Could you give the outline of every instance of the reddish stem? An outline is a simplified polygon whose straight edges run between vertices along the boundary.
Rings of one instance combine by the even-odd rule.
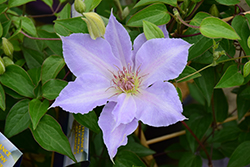
[[[20,31],[20,33],[21,33],[27,37],[31,39],[40,40],[62,40],[59,38],[44,38],[32,37],[25,33],[26,32]]]
[[[212,161],[206,149],[199,139],[197,137],[189,127],[184,121],[181,121],[181,122],[191,134],[199,144],[201,146],[205,153],[208,159],[208,163],[209,167],[212,167]]]

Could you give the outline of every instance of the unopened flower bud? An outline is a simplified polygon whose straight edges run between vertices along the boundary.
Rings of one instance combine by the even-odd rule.
[[[12,60],[13,58],[13,54],[14,48],[11,42],[7,41],[9,40],[4,37],[2,37],[2,48],[5,54],[11,58]]]
[[[84,0],[75,0],[74,5],[75,10],[79,13],[82,14],[84,11],[85,13],[86,7],[86,6],[84,2],[82,1]]]
[[[126,6],[122,12],[122,19],[125,19],[128,15],[130,12],[128,6],[127,7]]]
[[[12,64],[14,64],[14,63],[9,57],[5,56],[4,58],[3,56],[3,60],[5,67],[6,67]]]
[[[5,71],[5,66],[2,58],[0,56],[0,75],[2,75]]]
[[[216,5],[214,3],[209,10],[209,12],[212,16],[219,17],[220,15],[220,14]]]
[[[87,24],[88,30],[91,37],[91,38],[95,40],[96,38],[104,36],[105,32],[105,25],[101,17],[96,13],[92,12],[87,12],[89,13],[84,13],[84,16],[87,18],[82,18]]]

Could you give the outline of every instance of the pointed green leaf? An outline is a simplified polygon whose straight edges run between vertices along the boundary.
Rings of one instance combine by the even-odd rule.
[[[36,28],[34,24],[30,18],[26,17],[12,17],[13,21],[13,22],[17,28],[20,26],[20,22],[21,23],[21,27],[24,31],[33,36],[37,36],[37,33]]]
[[[40,74],[41,76],[41,67],[37,67],[39,68],[33,68],[28,70],[28,73],[32,80],[35,85],[38,85],[39,81],[40,83],[41,78]]]
[[[4,90],[1,84],[0,85],[0,107],[4,112],[6,108],[6,102],[5,99],[6,101],[5,94]]]
[[[100,4],[101,0],[84,0],[86,7],[86,12],[88,12],[92,10],[98,6]]]
[[[245,17],[240,15],[235,16],[234,19],[233,19],[231,24],[232,26],[240,37],[241,39],[242,40],[238,40],[238,41],[243,49],[246,55],[250,55],[250,49],[247,44],[247,39],[250,35],[249,22],[246,18],[246,17],[250,17],[250,14],[246,14],[246,16]]]
[[[140,0],[134,7],[134,8],[142,6],[147,5],[154,3],[160,2],[171,5],[172,6],[176,7],[177,5],[177,0]]]
[[[223,75],[220,80],[215,87],[216,88],[226,88],[230,87],[237,86],[241,85],[244,81],[244,77],[239,73],[236,65],[231,65],[226,71]]]
[[[148,40],[156,38],[164,38],[164,35],[161,29],[154,24],[150,22],[146,21],[143,21],[143,31],[147,40]]]
[[[33,100],[29,102],[29,112],[32,124],[33,130],[35,130],[39,122],[42,117],[47,111],[47,110],[49,107],[49,101],[45,99],[42,103],[41,101],[37,99],[33,99]]]
[[[115,163],[113,167],[130,167],[135,166],[135,167],[139,166],[142,167],[146,167],[146,166],[140,159],[137,155],[130,151],[124,151],[126,150],[119,152],[116,157],[115,159]]]
[[[231,156],[227,167],[243,167],[249,164],[250,164],[250,141],[246,141],[242,143],[235,149],[235,150]]]
[[[155,24],[156,25],[160,25],[167,24],[170,20],[170,16],[168,13],[166,6],[163,4],[153,4],[141,10],[134,15],[128,20],[127,25],[127,26],[136,27],[142,27],[143,25],[143,20],[148,21]]]
[[[52,8],[53,2],[53,0],[42,0],[43,2],[47,4],[50,8]]]
[[[29,104],[30,100],[26,99],[16,103],[10,110],[8,115],[7,116],[5,125],[4,134],[9,138],[19,133],[28,128],[31,122],[28,110],[28,102]]]
[[[30,69],[34,68],[41,67],[42,64],[45,58],[45,56],[43,52],[41,51],[34,50],[29,48],[23,47],[22,48],[22,52],[23,50],[24,57],[28,66]]]
[[[215,89],[214,92],[213,96],[214,104],[215,117],[217,122],[221,122],[225,120],[227,118],[228,114],[228,104],[227,99],[222,89]]]
[[[186,66],[184,70],[182,72],[178,77],[177,79],[176,77],[177,82],[182,82],[190,80],[201,76],[200,73],[197,73],[195,72],[197,72],[195,69],[190,66]],[[191,74],[196,73],[193,75]],[[182,78],[186,77],[185,79]],[[189,76],[190,74],[191,76]],[[188,75],[189,77],[187,77]]]
[[[88,32],[87,25],[82,19],[81,17],[74,17],[76,18],[64,19],[56,20],[54,21],[55,23],[54,27],[56,32],[57,33],[63,36],[67,36],[73,33],[86,33]]]
[[[238,0],[216,0],[217,2],[223,5],[229,6],[238,4],[239,3],[241,2]]]
[[[3,33],[3,28],[1,22],[0,24],[0,37],[2,37]]]
[[[61,128],[61,127],[55,119],[50,116],[46,114],[40,121],[35,131],[31,127],[30,129],[35,139],[40,145],[40,146],[49,151],[55,151],[62,154],[66,155],[70,158],[75,161],[75,158],[71,150],[71,148],[69,142],[67,138],[64,134]]]
[[[237,106],[238,120],[241,120],[246,113],[250,110],[250,105],[249,100],[239,96],[240,95],[237,95],[237,99],[236,103],[237,101]]]
[[[245,77],[249,75],[250,71],[250,61],[246,62],[248,63],[245,63],[243,70],[243,76]]]
[[[235,40],[241,39],[240,38],[233,28],[230,25],[218,18],[212,17],[206,17],[201,23],[200,27],[200,31],[202,34],[203,35],[210,38],[225,38]]]
[[[57,20],[62,19],[67,19],[71,18],[71,6],[68,2],[63,8],[56,16],[57,16]]]
[[[52,79],[48,81],[42,86],[43,97],[49,100],[53,100],[58,96],[61,91],[67,84],[67,82],[62,80],[54,79]]]
[[[179,163],[178,167],[201,167],[202,165],[202,160],[200,156],[198,155],[196,155],[191,153],[187,153],[183,155],[180,160]]]
[[[8,4],[9,8],[23,5],[29,2],[34,1],[36,0],[9,0]]]
[[[97,123],[97,117],[95,112],[93,111],[91,111],[87,114],[83,114],[77,113],[79,114],[73,114],[73,115],[77,122],[93,131],[97,133],[100,131],[99,127]]]
[[[0,4],[1,4],[7,1],[8,0],[0,0]]]
[[[42,74],[41,73],[42,82],[43,84],[50,79],[54,79],[63,67],[64,67],[65,63],[63,58],[58,56],[51,56],[47,58],[43,63],[42,68],[42,72],[41,70]]]
[[[33,91],[35,87],[30,77],[26,71],[22,68],[20,66],[14,65],[10,65],[6,67],[6,72],[2,75],[0,77],[0,82],[7,87],[13,90],[19,94],[28,97],[34,97],[34,95]]]
[[[250,49],[250,35],[247,40],[247,45]]]

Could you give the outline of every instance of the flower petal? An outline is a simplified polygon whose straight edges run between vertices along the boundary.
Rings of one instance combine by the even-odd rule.
[[[113,54],[121,61],[123,66],[126,67],[129,63],[132,67],[133,66],[132,57],[132,45],[129,34],[128,33],[124,27],[118,22],[111,12],[111,13],[104,37],[110,44],[112,48]]]
[[[112,89],[108,89],[110,86],[110,81],[100,75],[91,74],[87,74],[83,76],[85,77],[79,77],[73,82],[69,82],[67,86],[62,90],[51,107],[54,107],[59,106],[65,110],[74,113],[79,113],[83,114],[87,113],[97,106],[100,106],[106,104],[106,103],[113,94],[115,94]]]
[[[126,124],[130,122],[135,118],[136,114],[136,105],[133,96],[131,94],[127,94],[123,93],[117,97],[117,103],[112,112],[113,115],[116,122],[116,125],[113,127],[115,128],[121,124]]]
[[[115,107],[116,103],[114,102],[108,102],[110,103],[106,104],[103,110],[100,115],[98,123],[101,129],[102,129],[104,142],[108,150],[109,155],[111,159],[112,160],[115,155],[116,155],[118,147],[119,147],[122,145],[126,145],[127,143],[127,136],[134,132],[136,129],[138,125],[138,120],[135,119],[131,122],[127,124],[120,124],[117,128],[113,129],[116,123],[113,117],[112,111]]]
[[[183,110],[182,105],[179,99],[178,94],[175,88],[171,83],[165,82],[157,81],[150,87],[145,90],[141,90],[141,92],[136,100],[137,108],[137,114],[136,118],[142,121],[142,122],[151,126],[159,127],[162,126],[168,126],[182,120],[187,119],[181,114]]]
[[[147,40],[144,34],[145,33],[142,33],[140,34],[135,38],[133,48],[133,55],[136,55],[137,52],[140,48]],[[165,38],[169,38],[169,34],[166,28],[166,25],[162,25],[158,26],[163,32]]]
[[[137,53],[135,59],[135,63],[136,63],[135,67],[141,69],[140,76],[144,76],[143,83],[148,86],[158,80],[165,81],[163,80],[168,80],[176,78],[182,72],[186,65],[188,56],[188,50],[191,45],[185,41],[181,39],[174,39],[166,38],[162,39],[152,39],[144,43]]]
[[[122,68],[122,67],[119,60],[115,57],[114,56],[112,52],[111,47],[108,42],[104,39],[100,38],[94,40],[90,38],[89,34],[71,34],[70,36],[66,37],[60,37],[62,38],[63,46],[63,53],[65,60],[66,63],[69,68],[77,77],[87,73],[96,73],[107,76],[108,78],[112,77],[112,73],[109,71],[115,72],[116,70],[116,66],[120,68]]]

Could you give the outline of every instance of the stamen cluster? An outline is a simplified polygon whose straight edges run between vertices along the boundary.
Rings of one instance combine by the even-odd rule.
[[[113,74],[114,78],[112,81],[114,85],[115,89],[116,89],[120,92],[118,93],[130,93],[135,94],[139,92],[138,89],[141,83],[141,77],[138,76],[139,72],[139,70],[136,70],[136,72],[133,72],[131,66],[128,66],[128,68],[124,67],[123,67],[122,71],[121,69],[118,69],[117,75]]]

